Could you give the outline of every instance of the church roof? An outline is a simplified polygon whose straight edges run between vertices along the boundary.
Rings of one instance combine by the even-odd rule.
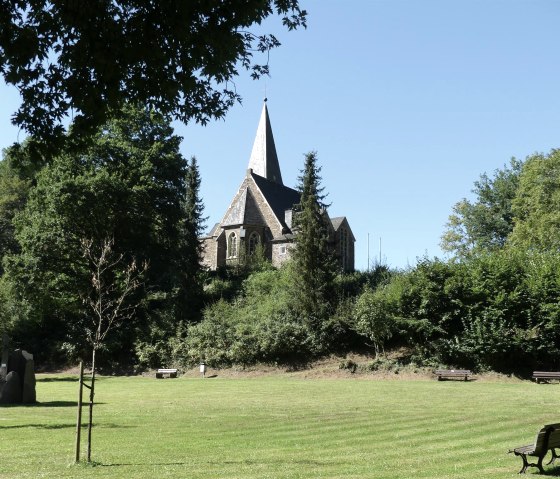
[[[345,217],[336,217],[334,218],[330,218],[332,224],[335,231],[339,228],[345,219]]]
[[[268,113],[266,99],[265,99],[250,159],[248,168],[253,170],[254,173],[270,181],[283,185],[280,168]]]
[[[285,220],[285,211],[292,208],[300,202],[300,193],[293,189],[278,183],[269,180],[251,171],[251,175],[255,183],[261,192],[277,218],[283,227],[287,227]]]
[[[335,232],[337,232],[342,225],[344,223],[346,224],[345,225],[348,229],[349,230],[353,240],[355,241],[355,238],[347,220],[348,219],[344,216],[340,217],[330,218],[331,223]]]

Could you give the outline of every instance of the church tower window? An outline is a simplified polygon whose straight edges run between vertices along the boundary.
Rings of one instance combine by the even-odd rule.
[[[255,252],[260,242],[260,237],[257,232],[252,232],[249,238],[249,255],[253,255]]]
[[[227,249],[227,254],[228,258],[233,258],[237,257],[237,238],[236,234],[233,232],[228,236]]]

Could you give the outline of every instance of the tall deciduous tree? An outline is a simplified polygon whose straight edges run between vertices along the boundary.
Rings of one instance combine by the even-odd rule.
[[[147,261],[150,266],[145,279],[145,291],[135,291],[133,300],[149,302],[151,315],[170,308],[181,274],[181,258],[177,246],[181,238],[179,226],[184,215],[181,205],[185,192],[186,162],[178,151],[180,138],[175,136],[167,120],[147,109],[127,107],[120,116],[110,121],[98,132],[92,145],[79,155],[62,153],[39,173],[36,186],[32,189],[25,209],[16,219],[16,237],[21,247],[21,253],[10,258],[6,272],[27,302],[33,306],[27,327],[28,339],[34,338],[33,350],[42,350],[45,358],[50,351],[65,350],[80,354],[86,347],[82,340],[86,317],[81,299],[89,288],[90,280],[87,264],[82,253],[82,240],[87,239],[99,244],[106,238],[114,238],[113,251],[128,263],[134,258],[140,263]],[[135,322],[128,323],[113,334],[106,344],[108,350],[130,359],[131,342],[146,328],[148,308],[143,308],[135,317]]]
[[[515,225],[510,240],[511,244],[527,249],[560,251],[560,150],[554,149],[548,155],[536,154],[528,157],[523,168],[516,197],[513,202],[513,213],[515,217]]]
[[[191,1],[105,0],[91,2],[43,0],[6,0],[0,3],[0,72],[8,84],[16,85],[23,101],[14,116],[14,122],[35,136],[43,139],[61,137],[63,121],[72,110],[75,132],[97,127],[107,120],[109,111],[119,109],[123,101],[141,103],[186,122],[193,119],[204,124],[209,118],[219,118],[240,98],[233,83],[240,67],[248,70],[254,78],[268,73],[268,64],[254,62],[254,54],[258,52],[265,54],[280,44],[274,35],[254,35],[249,29],[272,15],[278,15],[289,30],[306,25],[306,12],[300,9],[298,0]]]
[[[13,220],[17,213],[21,212],[25,206],[28,196],[40,167],[38,162],[33,157],[33,152],[30,148],[31,142],[27,140],[21,144],[17,144],[5,149],[0,164],[0,277],[3,272],[2,264],[4,256],[15,253],[20,250],[15,235]]]
[[[334,280],[336,276],[336,263],[333,251],[329,241],[329,221],[326,211],[325,196],[321,185],[320,168],[317,163],[317,156],[315,152],[311,152],[305,155],[305,164],[299,182],[298,188],[301,193],[301,199],[294,217],[295,243],[293,254],[293,271],[294,293],[297,311],[301,312],[311,323],[314,330],[321,330],[323,322],[331,315],[334,298]]]
[[[512,203],[516,195],[523,163],[513,157],[509,166],[496,170],[491,178],[485,172],[476,183],[472,191],[475,195],[475,200],[472,202],[464,198],[454,206],[441,241],[442,249],[454,253],[459,257],[463,257],[477,250],[492,251],[503,247],[514,227],[514,215],[512,209]]]

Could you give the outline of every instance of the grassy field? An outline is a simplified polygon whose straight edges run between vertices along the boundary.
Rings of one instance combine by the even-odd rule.
[[[560,386],[520,382],[446,381],[424,380],[302,379],[278,376],[248,379],[188,378],[164,380],[142,377],[103,377],[97,383],[93,455],[95,465],[73,465],[77,387],[76,377],[59,375],[39,375],[37,386],[38,405],[0,408],[0,478],[196,478],[413,478],[495,478],[516,477],[521,464],[521,459],[506,453],[509,448],[531,442],[539,425],[560,421]],[[548,466],[549,474],[560,476],[560,469]]]

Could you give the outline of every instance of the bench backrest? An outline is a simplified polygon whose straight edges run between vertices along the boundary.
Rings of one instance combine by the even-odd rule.
[[[560,447],[560,423],[544,425],[539,431],[535,440],[535,453],[539,454],[546,451],[551,448],[556,448]]]

